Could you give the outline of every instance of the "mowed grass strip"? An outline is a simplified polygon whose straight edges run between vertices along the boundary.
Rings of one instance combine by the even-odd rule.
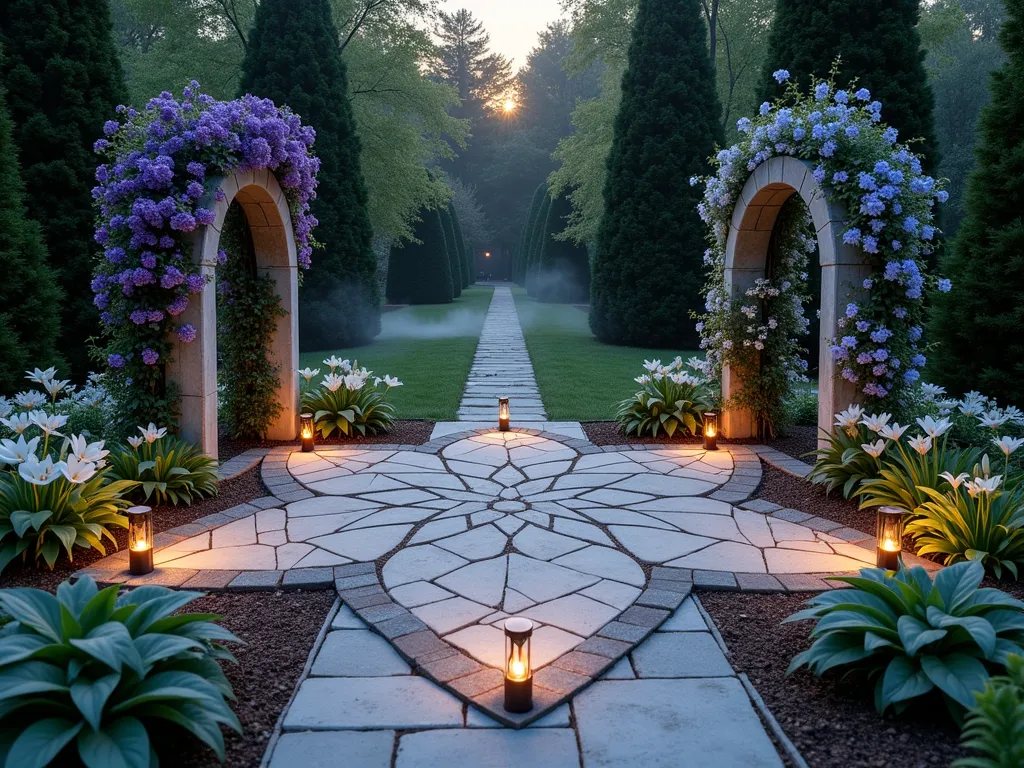
[[[526,296],[525,291],[517,288],[513,292],[541,396],[549,419],[555,421],[593,421],[613,419],[619,402],[633,395],[639,389],[633,378],[644,372],[642,366],[644,360],[661,359],[665,364],[680,354],[684,361],[699,353],[692,351],[613,346],[600,343],[589,330],[587,312],[574,306],[540,303]]]
[[[404,385],[391,391],[389,398],[395,405],[398,419],[455,420],[484,319],[493,294],[493,287],[474,286],[463,291],[462,296],[451,304],[412,306],[385,313],[382,317],[382,333],[373,343],[360,347],[304,353],[300,356],[300,368],[320,368],[322,374],[313,382],[318,382],[329,371],[322,361],[332,355],[357,361],[380,377],[386,374],[398,377]]]

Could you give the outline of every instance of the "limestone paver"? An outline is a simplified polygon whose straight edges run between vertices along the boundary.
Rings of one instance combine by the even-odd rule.
[[[276,746],[268,768],[334,768],[338,765],[339,755],[343,755],[347,764],[364,768],[390,768],[394,746],[395,732],[387,730],[365,732],[347,731],[284,733]]]
[[[579,765],[579,752],[574,731],[568,728],[542,728],[517,731],[467,728],[458,730],[435,730],[405,735],[399,739],[395,768],[451,768],[453,763],[478,768],[562,768]]]
[[[424,678],[413,676],[396,677],[344,678],[309,678],[301,684],[284,720],[283,727],[286,731],[308,730],[375,729],[412,729],[462,726],[463,722],[462,705],[454,696]]]
[[[345,629],[328,633],[311,669],[311,675],[315,677],[371,677],[401,675],[407,675],[410,671],[409,666],[383,637],[365,629]]]
[[[657,632],[637,648],[632,655],[635,670],[639,678],[673,678],[729,676],[733,674],[732,668],[711,634],[711,632]]]

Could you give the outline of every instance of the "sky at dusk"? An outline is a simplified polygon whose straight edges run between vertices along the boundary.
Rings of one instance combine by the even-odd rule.
[[[559,0],[443,0],[440,7],[446,12],[451,13],[461,8],[466,8],[481,22],[491,38],[492,49],[513,60],[513,69],[517,70],[525,64],[527,54],[535,46],[538,33],[549,23],[562,16]]]

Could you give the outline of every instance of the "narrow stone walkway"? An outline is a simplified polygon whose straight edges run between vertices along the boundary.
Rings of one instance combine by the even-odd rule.
[[[414,675],[408,663],[344,605],[333,618],[308,674],[283,719],[283,733],[268,753],[270,768],[331,765],[344,754],[349,764],[369,768],[446,768],[450,765],[549,768],[656,766],[687,766],[765,768],[783,765],[747,694],[693,598],[689,596],[653,634],[584,691],[523,730],[510,730],[422,676]]]
[[[497,398],[506,396],[510,398],[510,405],[515,423],[529,425],[547,421],[512,294],[508,286],[496,286],[458,412],[458,421],[493,423],[497,415]]]

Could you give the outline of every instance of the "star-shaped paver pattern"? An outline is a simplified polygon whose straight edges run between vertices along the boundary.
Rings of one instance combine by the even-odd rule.
[[[555,440],[530,434],[497,432],[471,436],[448,445],[436,455],[408,450],[329,448],[289,456],[288,469],[296,480],[321,495],[247,517],[158,551],[156,563],[168,568],[278,570],[373,561],[386,557],[382,570],[383,585],[390,595],[446,640],[488,666],[501,666],[501,622],[512,613],[534,619],[538,667],[574,648],[634,603],[647,581],[642,564],[758,574],[782,574],[854,571],[873,561],[873,553],[839,538],[707,497],[731,478],[734,463],[728,450],[709,452],[695,446],[584,454]]]

